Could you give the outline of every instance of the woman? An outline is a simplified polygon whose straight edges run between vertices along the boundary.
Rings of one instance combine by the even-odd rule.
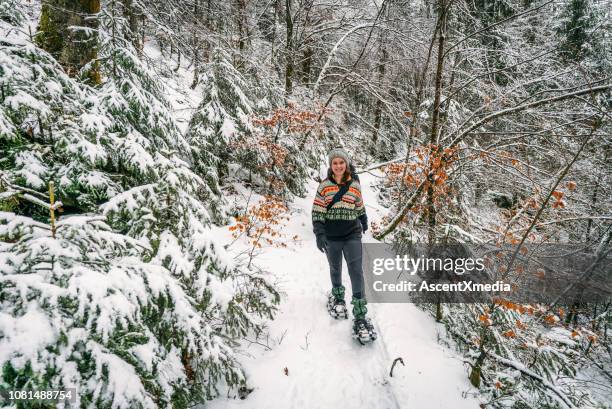
[[[345,299],[345,288],[342,284],[342,254],[346,260],[352,288],[352,300],[354,321],[353,330],[360,341],[372,341],[376,336],[370,320],[365,318],[367,313],[362,266],[362,233],[368,230],[367,216],[363,201],[358,177],[346,151],[341,148],[335,148],[328,153],[329,167],[326,178],[320,183],[314,200],[312,212],[313,227],[318,249],[326,253],[330,269],[332,288],[328,303],[328,310],[334,318],[348,317]]]

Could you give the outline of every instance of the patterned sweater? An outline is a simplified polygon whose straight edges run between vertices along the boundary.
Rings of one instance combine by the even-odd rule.
[[[326,207],[340,188],[328,171],[328,177],[320,183],[313,203],[312,214],[313,227],[315,235],[324,234],[330,240],[346,240],[356,238],[361,238],[361,232],[367,228],[367,217],[358,176],[352,173],[352,182],[349,188],[340,201],[336,202],[328,211]]]

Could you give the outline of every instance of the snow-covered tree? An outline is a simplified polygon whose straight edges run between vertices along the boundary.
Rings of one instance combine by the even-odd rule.
[[[203,90],[202,100],[191,120],[187,137],[192,147],[195,169],[201,174],[206,174],[212,184],[222,183],[221,179],[227,178],[229,171],[229,164],[239,162],[233,152],[236,142],[241,135],[249,136],[252,131],[250,116],[253,112],[254,103],[251,99],[249,87],[243,75],[233,66],[230,55],[218,46],[211,52],[211,61],[200,68],[201,72],[200,84]],[[210,174],[210,163],[217,169],[215,174]]]
[[[192,171],[190,150],[172,118],[159,81],[137,56],[126,30],[119,2],[109,2],[100,15],[100,47],[102,84],[93,88],[67,76],[53,57],[28,41],[14,26],[22,21],[19,7],[8,11],[1,2],[3,43],[0,56],[7,64],[0,67],[2,98],[0,108],[0,149],[2,160],[0,175],[0,318],[3,387],[52,389],[77,387],[81,406],[131,408],[186,407],[217,395],[223,390],[245,386],[246,379],[234,352],[246,334],[259,334],[274,311],[279,295],[263,276],[236,263],[212,239],[209,226],[215,214],[223,213],[205,179]],[[60,202],[53,202],[47,192],[50,184]],[[17,340],[26,338],[31,341],[25,345]]]

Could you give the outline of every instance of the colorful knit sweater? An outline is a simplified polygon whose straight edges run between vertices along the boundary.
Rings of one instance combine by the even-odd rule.
[[[313,203],[312,214],[313,228],[316,235],[324,233],[329,240],[345,240],[361,237],[361,232],[367,228],[367,217],[365,207],[363,201],[359,179],[356,174],[352,173],[352,181],[348,190],[343,196],[341,200],[337,202],[327,211],[327,206],[340,188],[333,178],[328,171],[328,177],[320,183]]]

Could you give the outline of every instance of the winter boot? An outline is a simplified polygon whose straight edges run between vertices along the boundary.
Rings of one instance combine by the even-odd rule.
[[[366,306],[367,302],[365,298],[357,298],[353,296],[351,303],[353,306],[353,314],[354,318],[353,325],[353,337],[357,339],[362,345],[374,341],[377,337],[376,332],[369,318],[366,318],[367,308]]]
[[[333,287],[328,297],[327,308],[330,315],[334,318],[343,318],[348,319],[348,311],[346,306],[345,297],[345,286],[340,286],[338,287]]]

